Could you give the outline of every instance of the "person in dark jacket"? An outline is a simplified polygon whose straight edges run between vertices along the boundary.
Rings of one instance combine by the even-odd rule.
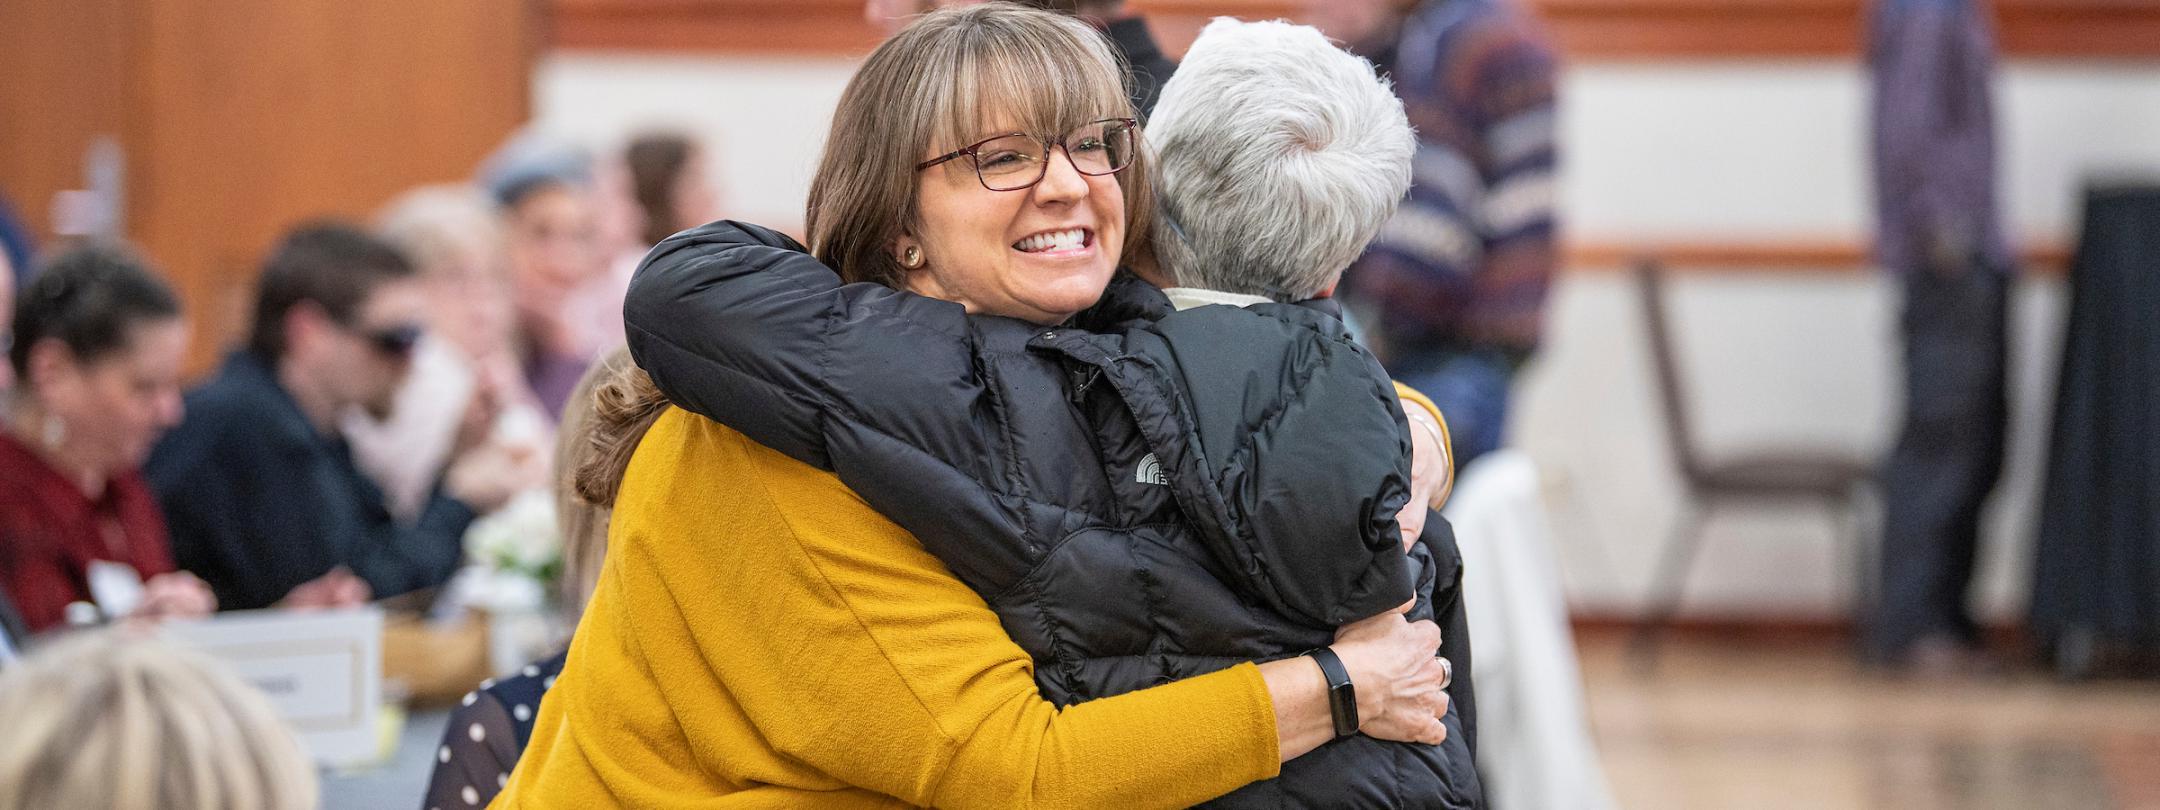
[[[1015,642],[1016,631],[927,546],[839,476],[754,442],[743,431],[604,386],[593,439],[619,449],[629,429],[652,427],[616,469],[622,486],[616,495],[604,576],[500,806],[658,806],[694,800],[924,807],[1186,807],[1279,775],[1282,763],[1362,740],[1327,745],[1338,730],[1324,663],[1339,659],[1356,700],[1337,700],[1349,727],[1372,738],[1441,743],[1446,668],[1432,653],[1441,643],[1435,624],[1384,611],[1338,629],[1311,655],[1229,662],[1210,672],[1062,707],[1047,699],[1036,674],[1044,666]],[[979,372],[951,351],[881,356],[888,377],[916,368],[955,387],[1051,391],[1062,385],[1021,344],[1102,297],[1131,229],[1148,227],[1146,155],[1110,158],[1116,130],[1132,114],[1113,55],[1096,33],[1068,18],[1000,3],[928,14],[872,52],[842,94],[811,194],[809,231],[841,259],[835,265],[906,287],[906,271],[948,300],[907,299],[918,319],[880,319],[915,331],[968,335],[967,306],[995,331],[997,369]],[[1082,466],[1057,469],[1059,445],[1091,436],[1079,409],[1067,405],[1011,414],[1061,431],[1043,452],[972,460],[1100,491],[1146,465],[1108,477]],[[1035,162],[1036,178],[990,172],[1009,193],[986,186],[973,158],[936,161],[941,152]],[[1116,547],[1122,525],[1033,547],[1008,545],[1017,554]],[[1363,549],[1371,538],[1403,555],[1390,522],[1343,541]],[[805,428],[798,401],[765,424],[781,431]],[[1004,154],[988,147],[1008,133],[1031,133],[1033,147]],[[1106,591],[1139,602],[1125,571],[1105,572]],[[878,384],[853,357],[831,367]],[[971,515],[997,516],[978,500],[953,506]],[[1134,668],[1167,666],[1147,653],[1126,658]],[[1062,579],[1065,592],[1085,589],[1086,574]],[[1043,632],[1064,618],[1041,611]]]
[[[2006,389],[2007,315],[2016,267],[1998,215],[1991,87],[1994,45],[1985,6],[1968,0],[1895,0],[1875,4],[1869,33],[1879,262],[1903,285],[1905,414],[1897,441],[1883,465],[1884,528],[1880,560],[1880,598],[1868,617],[1870,656],[1897,671],[1923,677],[1989,675],[2001,665],[1985,652],[1967,603],[1975,572],[1983,506],[2000,478],[2008,426]]]
[[[994,317],[1057,297],[1030,278],[971,268],[969,223],[941,218],[960,207],[923,190],[921,225],[896,241],[904,292],[874,284],[847,285],[790,239],[758,227],[720,222],[665,241],[638,273],[626,310],[633,354],[673,400],[800,460],[833,470],[872,506],[912,532],[996,609],[1015,640],[1035,657],[1043,695],[1063,705],[1104,697],[1245,662],[1289,657],[1326,644],[1337,625],[1382,612],[1416,595],[1413,617],[1432,616],[1437,582],[1448,596],[1459,570],[1424,544],[1405,545],[1396,516],[1408,502],[1410,433],[1394,387],[1326,305],[1296,305],[1328,293],[1407,188],[1413,139],[1399,103],[1366,65],[1303,27],[1217,21],[1195,46],[1185,72],[1166,89],[1156,128],[1165,130],[1166,223],[1162,290],[1127,276],[1079,319]],[[1221,806],[1473,807],[1480,799],[1467,742],[1452,711],[1443,745],[1405,745],[1349,735],[1285,766],[1282,776],[1222,797]],[[1139,146],[1129,126],[1096,123],[1064,139],[1061,150],[1032,135],[997,137],[924,161],[919,170],[954,172],[994,195],[1120,171]],[[1021,274],[1102,251],[1079,216],[1078,227],[1028,225],[998,243]]]
[[[439,585],[449,578],[462,558],[460,538],[477,511],[492,509],[508,496],[500,484],[456,466],[411,525],[394,520],[381,490],[357,468],[335,425],[348,407],[386,413],[423,331],[425,302],[409,261],[389,244],[348,226],[318,223],[290,233],[264,263],[249,346],[231,354],[215,378],[186,395],[186,417],[152,452],[144,470],[167,515],[176,563],[208,581],[224,609],[250,609],[276,604],[348,605]]]

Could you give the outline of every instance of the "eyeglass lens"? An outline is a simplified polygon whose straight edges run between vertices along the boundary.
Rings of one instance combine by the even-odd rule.
[[[1030,136],[1012,135],[985,142],[976,148],[974,161],[979,177],[986,187],[997,191],[1015,190],[1034,185],[1045,173],[1050,156],[1043,141]],[[1063,142],[1074,166],[1080,173],[1100,176],[1120,171],[1131,163],[1134,151],[1134,128],[1122,121],[1090,123],[1066,135]]]

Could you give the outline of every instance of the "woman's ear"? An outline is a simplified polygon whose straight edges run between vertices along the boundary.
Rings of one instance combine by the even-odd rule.
[[[64,341],[52,336],[36,341],[28,354],[23,381],[34,389],[49,393],[77,374],[78,365],[74,354]]]

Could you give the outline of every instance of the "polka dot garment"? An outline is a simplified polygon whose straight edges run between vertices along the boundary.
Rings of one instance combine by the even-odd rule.
[[[528,741],[544,695],[562,669],[566,654],[560,654],[526,667],[509,679],[482,682],[481,688],[463,697],[444,731],[442,742],[436,753],[437,764],[427,792],[425,807],[431,810],[456,810],[486,806],[502,789]]]

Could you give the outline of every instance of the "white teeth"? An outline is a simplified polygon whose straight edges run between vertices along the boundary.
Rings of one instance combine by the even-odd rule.
[[[1073,250],[1081,248],[1085,242],[1085,229],[1069,229],[1067,230],[1048,232],[1028,237],[1014,244],[1015,249],[1025,252],[1045,252],[1053,250]]]

